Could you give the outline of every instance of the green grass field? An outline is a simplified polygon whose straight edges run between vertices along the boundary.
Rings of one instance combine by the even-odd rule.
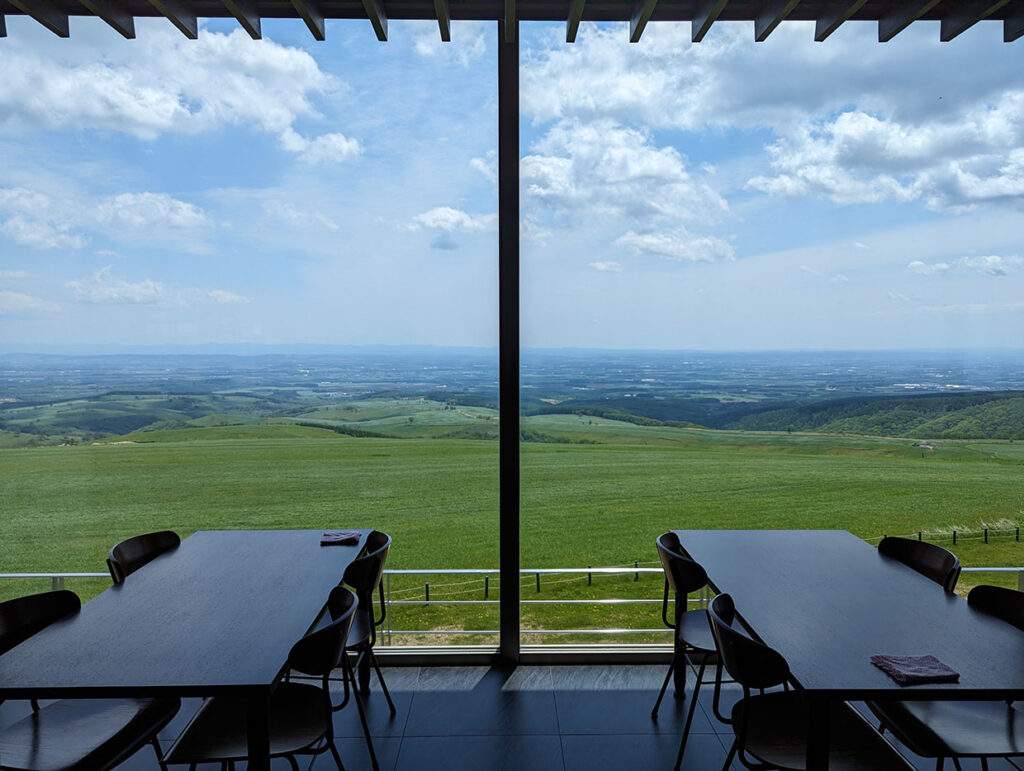
[[[103,571],[106,551],[122,537],[169,527],[184,536],[198,529],[376,527],[394,535],[389,568],[498,568],[498,454],[496,442],[429,438],[382,439],[346,437],[327,429],[266,422],[254,425],[212,426],[134,433],[109,444],[0,450],[0,490],[4,504],[0,572]],[[1022,519],[1024,447],[994,443],[938,443],[933,451],[916,448],[910,440],[726,432],[639,426],[583,416],[538,416],[524,420],[524,427],[582,444],[529,442],[522,445],[522,562],[523,567],[655,566],[654,537],[672,528],[842,528],[864,537],[959,530],[958,554],[966,565],[1024,565],[1024,551],[1011,535],[994,537],[989,545],[967,534]],[[524,627],[659,627],[657,606],[607,608],[580,606],[525,606]],[[544,579],[539,597],[530,576],[524,578],[523,598],[661,597],[661,577],[620,577]],[[395,624],[402,628],[496,628],[498,611],[494,608],[432,606],[397,610]],[[486,410],[420,410],[396,415],[382,405],[375,415],[359,407],[360,424],[449,427],[495,417]],[[483,599],[482,580],[439,576],[394,583],[394,597],[420,599],[426,579],[433,582],[432,598]],[[70,587],[89,597],[105,587],[104,580],[81,580]],[[8,580],[0,592],[16,593],[26,586]],[[342,413],[318,418],[350,421],[354,415]]]

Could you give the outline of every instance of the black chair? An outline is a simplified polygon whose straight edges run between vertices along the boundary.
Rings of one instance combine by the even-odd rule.
[[[126,577],[162,554],[180,545],[180,537],[172,531],[160,531],[132,537],[119,543],[110,550],[107,560],[107,565],[114,585],[122,583]]]
[[[295,771],[299,768],[295,755],[317,755],[330,751],[339,770],[344,768],[334,740],[332,712],[347,705],[354,679],[346,657],[346,639],[358,606],[358,600],[352,592],[342,587],[334,587],[329,600],[339,615],[330,622],[300,639],[291,649],[287,662],[289,669],[320,678],[320,684],[294,682],[288,676],[272,693],[270,707],[270,757],[285,757]],[[215,762],[229,765],[246,759],[248,751],[247,703],[244,698],[218,696],[207,699],[163,759],[167,764]],[[344,698],[337,706],[332,706],[328,675],[339,666],[344,670]],[[371,746],[371,756],[376,769],[377,765]]]
[[[959,769],[958,758],[979,758],[983,769],[988,769],[988,758],[1024,756],[1024,711],[1005,701],[909,701],[905,702],[867,702],[871,709],[881,721],[881,730],[887,729],[910,750],[921,757],[936,758],[936,770],[941,771],[945,758],[951,758]],[[1024,593],[1007,588],[983,585],[975,587],[968,595],[968,603],[977,610],[1000,619],[1024,631]]]
[[[886,536],[878,545],[879,553],[901,562],[942,586],[948,592],[953,592],[962,569],[957,557],[942,547],[925,542],[906,538]]]
[[[148,699],[144,698],[112,699],[68,699],[52,702],[41,708],[36,700],[31,701],[31,713],[12,725],[0,730],[0,767],[5,771],[55,771],[59,769],[76,769],[98,771],[114,768],[147,744],[152,744],[163,769],[157,735],[180,709],[180,700],[176,698]],[[80,600],[73,592],[61,590],[27,596],[0,603],[0,655],[53,623],[79,612]]]
[[[791,678],[788,664],[779,653],[735,628],[736,611],[730,594],[720,594],[712,602],[706,610],[724,668],[742,687],[743,697],[732,707],[731,720],[735,735],[723,768],[728,770],[735,756],[747,768],[806,769],[809,705],[803,691],[788,689]],[[907,771],[913,767],[846,702],[831,702],[829,717],[829,768],[835,771],[842,769],[901,769]],[[764,689],[783,685],[787,690],[764,693]]]
[[[666,626],[675,630],[673,658],[652,711],[652,718],[656,719],[666,690],[677,668],[687,666],[687,657],[700,658],[700,665],[690,702],[680,744],[679,757],[683,755],[707,664],[717,653],[705,610],[687,611],[687,597],[689,593],[700,590],[708,585],[708,578],[704,569],[697,563],[684,555],[679,539],[674,533],[669,532],[657,537],[656,544],[665,575],[662,609],[663,622]],[[721,681],[721,667],[716,663],[714,710],[717,716]],[[673,608],[673,619],[669,620],[670,589]]]
[[[353,621],[348,643],[349,650],[357,654],[355,668],[358,673],[360,688],[365,693],[369,691],[370,665],[374,669],[392,714],[397,712],[373,650],[376,642],[376,629],[386,621],[387,608],[382,581],[383,571],[392,540],[386,533],[374,531],[368,536],[363,554],[351,563],[344,573],[343,582],[355,591],[360,601],[359,608]],[[375,618],[373,593],[379,592],[380,616]]]

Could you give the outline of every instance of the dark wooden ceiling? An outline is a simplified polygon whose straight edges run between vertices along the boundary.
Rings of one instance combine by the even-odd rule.
[[[815,40],[824,40],[846,21],[876,21],[880,41],[887,41],[917,20],[940,21],[939,32],[942,41],[950,40],[978,22],[1002,23],[1004,41],[1012,43],[1024,35],[1024,0],[0,0],[0,36],[7,35],[3,16],[28,15],[61,37],[69,36],[69,16],[99,16],[127,38],[134,37],[134,18],[166,16],[188,38],[198,35],[197,18],[234,17],[251,36],[259,39],[261,18],[302,18],[316,39],[324,39],[324,19],[366,19],[379,40],[387,40],[387,19],[437,19],[441,38],[449,41],[451,20],[565,21],[567,41],[573,42],[580,21],[629,21],[629,40],[639,41],[648,22],[690,22],[693,41],[700,41],[716,21],[741,21],[751,23],[753,36],[759,41],[766,39],[779,24],[792,20],[815,21]],[[516,25],[506,25],[506,33],[511,40]]]

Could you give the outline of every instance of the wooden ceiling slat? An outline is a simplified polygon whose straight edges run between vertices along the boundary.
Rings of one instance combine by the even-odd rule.
[[[585,7],[586,0],[572,0],[567,18],[566,37],[566,43],[575,43],[579,27]]]
[[[780,23],[788,17],[800,2],[800,0],[766,0],[758,10],[754,19],[755,31],[755,41],[764,42]]]
[[[1010,10],[1004,22],[1004,42],[1013,42],[1024,36],[1024,3],[1016,3]]]
[[[261,19],[254,3],[250,0],[222,0],[225,7],[236,19],[245,31],[249,34],[252,39],[257,40],[261,39],[262,35],[261,30]]]
[[[816,19],[815,41],[821,42],[828,38],[841,24],[847,20],[865,4],[866,0],[830,0]]]
[[[434,0],[435,13],[439,27],[439,32],[442,42],[451,42],[451,31],[450,8],[448,0]]]
[[[941,42],[949,42],[978,22],[989,16],[1007,4],[1010,0],[964,0],[953,5],[951,12],[941,19],[940,38]]]
[[[937,5],[941,0],[910,0],[907,2],[897,3],[888,13],[878,21],[878,42],[887,42]]]
[[[291,0],[292,5],[296,11],[306,24],[314,39],[321,41],[325,41],[324,15],[319,3],[315,0]]]
[[[505,43],[510,44],[516,42],[518,26],[516,23],[517,19],[517,12],[515,0],[505,0],[504,5],[504,37]]]
[[[706,0],[696,12],[691,23],[691,36],[692,42],[701,42],[705,36],[724,9],[729,0]]]
[[[136,38],[135,31],[134,18],[125,6],[117,0],[80,0],[81,4],[128,40]]]
[[[629,38],[630,42],[635,43],[639,42],[646,26],[652,15],[657,4],[657,0],[634,0],[632,6],[632,10],[630,22],[630,33]]]
[[[0,38],[7,36],[6,25],[4,14],[0,12]]]
[[[48,0],[11,0],[11,4],[16,8],[32,18],[59,37],[66,38],[70,36],[69,25],[69,18],[67,12],[57,7]]]
[[[363,0],[363,5],[378,40],[382,42],[387,42],[387,15],[383,5],[382,0]]]
[[[194,40],[198,38],[198,22],[196,12],[181,0],[150,0],[150,3],[180,31],[188,38]]]

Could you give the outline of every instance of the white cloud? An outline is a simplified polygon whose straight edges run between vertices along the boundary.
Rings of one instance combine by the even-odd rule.
[[[909,263],[907,267],[912,272],[921,275],[930,275],[941,274],[949,271],[950,267],[949,263],[941,262],[933,263],[929,264],[919,260],[916,260]]]
[[[144,193],[125,193],[108,198],[97,206],[96,215],[100,221],[116,227],[128,227],[138,229],[146,229],[156,226],[165,226],[184,229],[201,227],[207,225],[209,221],[203,210],[190,203],[176,199],[165,193],[142,192]]]
[[[734,260],[734,251],[731,245],[722,239],[706,236],[700,237],[694,236],[682,229],[671,232],[662,232],[641,234],[631,231],[618,238],[614,243],[615,246],[627,247],[639,254],[648,254],[679,262],[714,262]]]
[[[30,312],[43,312],[57,310],[58,306],[51,302],[25,294],[11,291],[0,290],[0,314],[10,314]]]
[[[358,156],[364,151],[358,140],[349,138],[340,133],[332,133],[309,139],[304,137],[289,128],[281,134],[281,142],[284,149],[298,154],[300,160],[310,164],[321,164],[331,162],[342,162]]]
[[[486,179],[493,184],[497,184],[497,161],[496,152],[490,150],[485,158],[474,158],[470,160],[470,167],[477,171]]]
[[[266,215],[287,223],[296,227],[305,228],[311,225],[318,225],[332,231],[338,231],[339,225],[319,210],[302,210],[292,204],[275,201],[265,201],[263,205],[263,210]]]
[[[623,272],[623,267],[620,262],[612,261],[598,261],[588,263],[588,266],[593,268],[596,270],[604,272]]]
[[[85,239],[71,231],[72,219],[66,206],[54,201],[46,194],[21,188],[0,188],[0,231],[17,244],[35,249],[77,249],[85,245]]]
[[[498,222],[496,214],[478,215],[473,215],[463,211],[449,207],[437,207],[413,218],[413,228],[422,227],[440,230],[448,233],[457,232],[476,232],[496,230]]]
[[[0,279],[21,279],[30,277],[30,272],[23,270],[0,270]]]
[[[917,259],[908,264],[908,268],[911,272],[921,275],[941,275],[954,271],[969,272],[992,276],[1006,276],[1011,272],[1024,267],[1024,258],[1015,255],[1006,257],[995,255],[986,256],[968,256],[958,258],[951,263],[946,262],[926,263]]]
[[[720,218],[728,209],[726,201],[708,185],[694,180],[687,171],[684,157],[674,147],[656,147],[647,132],[606,121],[597,121],[590,123],[563,122],[555,125],[534,146],[534,153],[521,159],[521,175],[524,192],[536,211],[544,206],[555,215],[582,215],[590,219],[597,215],[611,215],[631,218],[646,225],[663,219],[708,221]]]
[[[464,68],[468,68],[483,57],[487,51],[486,39],[489,34],[493,34],[493,25],[483,22],[454,22],[451,27],[451,41],[446,43],[441,40],[436,23],[432,22],[426,25],[413,36],[415,52],[421,57],[429,59],[455,63]]]
[[[68,127],[121,132],[149,141],[167,133],[194,134],[227,126],[245,126],[285,137],[299,118],[318,116],[312,100],[319,95],[339,91],[344,84],[321,70],[313,57],[304,51],[265,40],[253,42],[241,29],[225,34],[203,30],[197,41],[187,40],[162,20],[151,25],[141,20],[137,24],[147,28],[130,46],[104,46],[101,59],[88,35],[49,45],[12,38],[0,51],[0,129],[19,131]]]
[[[97,270],[90,277],[65,282],[76,301],[92,304],[135,304],[173,306],[190,306],[200,304],[228,304],[247,303],[248,299],[231,291],[216,289],[212,290],[173,287],[152,279],[146,279],[133,283],[113,275],[111,265]]]

